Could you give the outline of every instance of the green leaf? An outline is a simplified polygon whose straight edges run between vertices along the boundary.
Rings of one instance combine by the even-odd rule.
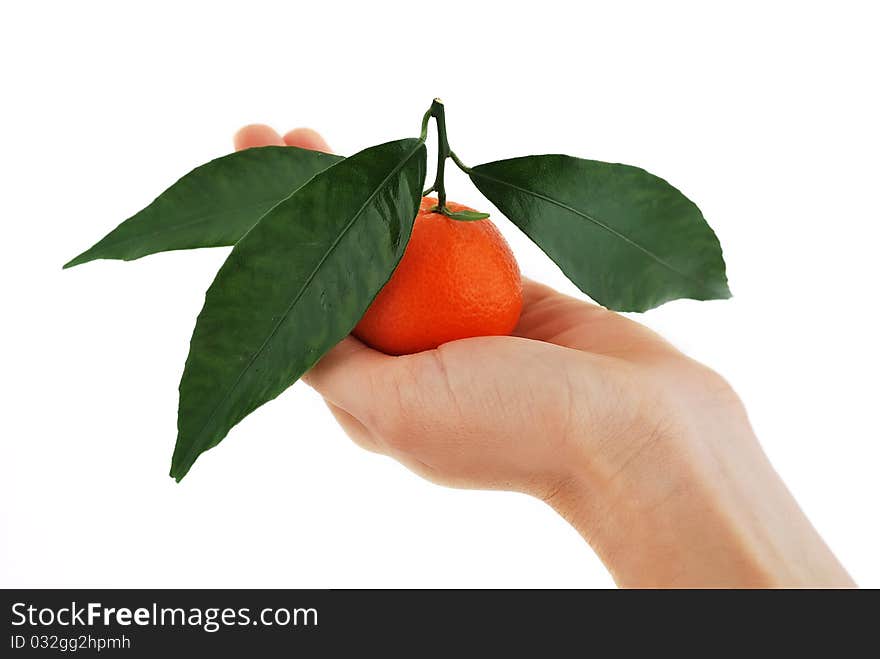
[[[191,171],[166,190],[148,206],[122,223],[95,245],[65,264],[67,268],[97,259],[113,259],[132,260],[161,251],[233,245],[253,226],[262,215],[316,174],[342,159],[338,156],[294,147],[268,146],[248,149],[215,159]]]
[[[669,183],[639,168],[560,155],[536,155],[493,162],[474,167],[467,172],[480,191],[549,255],[576,285],[603,306],[622,311],[643,311],[677,298],[718,299],[730,297],[720,243],[697,206]]]
[[[482,212],[466,210],[456,211],[451,211],[447,208],[440,209],[438,205],[432,208],[432,212],[439,212],[446,216],[459,221],[476,221],[488,218],[490,214]]]
[[[326,169],[265,215],[235,246],[207,292],[204,307],[198,317],[180,387],[177,440],[170,475],[180,481],[201,453],[219,443],[232,427],[257,407],[279,395],[352,330],[371,302],[390,277],[406,248],[420,201],[425,175],[425,146],[421,140],[407,139],[369,148]]]

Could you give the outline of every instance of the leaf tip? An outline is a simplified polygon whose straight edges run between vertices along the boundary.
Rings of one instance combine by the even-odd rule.
[[[91,260],[87,255],[87,252],[85,252],[75,257],[63,265],[61,269],[65,270],[78,265],[82,264]]]
[[[169,472],[169,477],[173,478],[176,483],[180,483],[189,471],[189,467],[183,467],[182,465],[178,464],[173,461],[171,468]]]
[[[726,278],[713,287],[711,293],[711,299],[725,300],[733,297],[733,296]]]
[[[185,477],[191,468],[195,460],[191,458],[187,459],[180,455],[179,451],[175,449],[172,459],[171,467],[168,475],[178,483]]]

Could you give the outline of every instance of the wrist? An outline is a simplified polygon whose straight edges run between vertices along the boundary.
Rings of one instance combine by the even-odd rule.
[[[759,446],[739,399],[720,377],[708,371],[691,381],[678,383],[676,391],[652,390],[652,403],[641,406],[639,418],[623,425],[629,430],[597,448],[594,441],[586,445],[582,463],[573,466],[568,478],[550,503],[580,531],[622,586],[840,586],[853,584],[798,507]]]

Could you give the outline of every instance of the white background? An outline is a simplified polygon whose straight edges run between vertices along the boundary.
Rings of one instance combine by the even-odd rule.
[[[314,126],[342,155],[414,133],[433,96],[445,99],[452,147],[469,164],[529,153],[557,152],[640,165],[670,180],[698,203],[722,240],[734,299],[716,303],[672,302],[639,318],[728,377],[743,397],[764,447],[812,521],[861,585],[880,586],[877,297],[880,188],[877,84],[878,22],[867,3],[735,3],[722,10],[716,3],[562,3],[536,2],[202,3],[4,3],[0,20],[2,144],[0,148],[3,313],[0,442],[0,586],[612,586],[611,579],[582,539],[547,507],[522,495],[448,490],[423,482],[389,459],[360,451],[344,437],[315,393],[300,383],[244,421],[178,485],[166,476],[176,432],[177,387],[195,317],[226,249],[157,255],[130,263],[100,261],[62,272],[61,265],[141,207],[188,169],[230,150],[232,133],[243,123],[266,122],[283,132],[298,125]],[[527,275],[575,293],[557,269],[509,223],[496,217]],[[467,180],[452,174],[451,198],[487,209]]]

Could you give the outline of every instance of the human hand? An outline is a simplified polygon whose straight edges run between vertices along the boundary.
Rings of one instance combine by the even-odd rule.
[[[619,583],[626,585],[848,585],[852,583],[792,499],[761,451],[738,397],[720,375],[683,355],[651,330],[614,312],[561,294],[534,282],[524,281],[524,310],[514,336],[475,338],[451,342],[433,350],[397,357],[386,356],[350,336],[334,348],[304,378],[321,394],[348,435],[363,448],[391,456],[428,480],[448,486],[516,490],[541,498],[570,520],[599,554]],[[236,149],[273,144],[330,150],[316,132],[301,128],[282,137],[266,126],[248,126],[236,134]]]

